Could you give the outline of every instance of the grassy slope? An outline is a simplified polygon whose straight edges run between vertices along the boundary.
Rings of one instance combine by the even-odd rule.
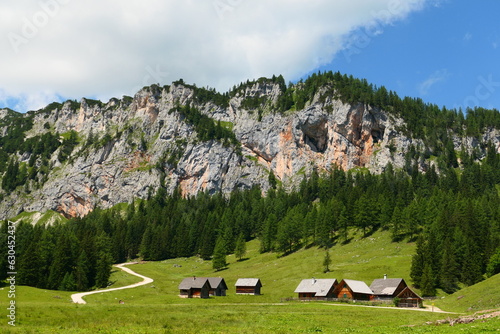
[[[475,285],[463,289],[440,300],[436,300],[435,305],[443,309],[455,312],[472,312],[489,309],[500,309],[500,273]]]
[[[449,315],[393,309],[361,308],[337,304],[295,302],[279,304],[282,298],[295,296],[293,291],[302,278],[314,277],[320,278],[327,277],[360,279],[370,284],[371,280],[387,273],[391,277],[402,277],[408,280],[409,268],[414,245],[404,243],[398,244],[390,243],[388,233],[376,233],[370,238],[354,241],[345,246],[335,246],[330,251],[333,262],[331,274],[322,273],[323,251],[313,247],[279,259],[275,254],[258,254],[258,241],[248,243],[247,261],[236,262],[233,256],[228,256],[229,269],[214,273],[210,262],[194,258],[175,259],[159,262],[153,262],[130,266],[135,271],[155,279],[154,283],[143,287],[93,295],[86,297],[87,305],[72,305],[69,292],[49,291],[26,287],[18,287],[17,306],[17,328],[6,327],[6,321],[0,322],[0,332],[27,333],[33,332],[50,333],[56,331],[68,333],[85,333],[89,332],[112,333],[309,333],[313,332],[396,333],[408,331],[422,333],[449,333],[462,330],[468,330],[480,332],[497,329],[500,324],[499,320],[456,326],[419,326],[426,322],[444,318]],[[181,279],[189,275],[204,276],[224,276],[230,289],[227,297],[219,297],[206,300],[179,299],[177,287]],[[238,277],[260,277],[264,285],[262,296],[234,296],[234,283]],[[111,280],[117,280],[116,287],[132,283],[141,279],[122,276],[122,271],[115,271]],[[124,306],[117,303],[119,299],[125,300]]]
[[[385,273],[390,277],[402,277],[410,284],[409,269],[414,248],[414,243],[390,243],[389,234],[379,232],[368,238],[354,241],[345,246],[338,245],[329,250],[332,260],[331,273],[323,273],[323,262],[325,251],[314,247],[303,249],[291,255],[279,258],[275,253],[258,254],[259,242],[253,241],[247,244],[247,259],[238,263],[232,254],[226,259],[229,263],[228,269],[216,273],[211,267],[211,262],[202,260],[198,258],[182,258],[137,265],[130,267],[139,273],[153,278],[158,281],[153,284],[157,293],[140,295],[142,300],[153,303],[178,303],[183,301],[178,298],[178,284],[184,277],[193,276],[223,276],[230,289],[224,302],[247,302],[248,297],[234,296],[234,284],[239,277],[256,277],[261,279],[264,286],[262,290],[263,296],[253,297],[252,302],[257,298],[259,302],[280,302],[282,298],[297,297],[293,292],[300,281],[305,278],[335,278],[339,281],[343,278],[363,280],[369,285],[374,278],[382,278]],[[89,296],[88,301],[103,302],[110,297],[103,296],[102,300],[99,296]],[[220,302],[220,298],[208,301]]]

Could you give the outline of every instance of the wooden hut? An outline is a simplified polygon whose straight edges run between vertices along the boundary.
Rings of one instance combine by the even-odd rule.
[[[210,285],[207,278],[188,277],[183,280],[179,285],[180,294],[178,295],[182,298],[209,298]]]
[[[313,278],[311,279],[305,279],[301,281],[295,290],[295,293],[298,293],[298,298],[301,300],[318,300],[325,299],[334,298],[334,291],[338,283],[336,279],[317,279]]]
[[[261,294],[261,290],[262,284],[259,278],[239,278],[235,284],[236,290],[236,294],[245,295],[259,295]]]
[[[401,291],[396,297],[398,298],[398,307],[421,307],[422,305],[422,298],[418,295],[411,289],[407,287]]]
[[[226,292],[228,288],[224,279],[220,277],[208,277],[207,279],[209,283],[210,286],[209,293],[210,296],[226,296]]]
[[[361,281],[347,279],[343,279],[337,286],[334,292],[335,296],[340,299],[365,300],[369,300],[373,299],[373,293],[371,289],[367,286],[365,282]]]
[[[385,274],[383,279],[375,279],[370,286],[371,291],[372,290],[375,299],[393,299],[407,287],[406,283],[403,278],[398,278],[388,279]]]

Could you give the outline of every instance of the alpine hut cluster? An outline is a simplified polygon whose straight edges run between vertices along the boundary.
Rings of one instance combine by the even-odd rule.
[[[298,294],[299,300],[307,301],[310,300],[353,300],[365,301],[384,300],[396,300],[399,307],[420,307],[422,304],[422,298],[415,293],[406,283],[404,279],[400,278],[388,279],[385,274],[383,279],[375,279],[369,287],[364,281],[347,279],[343,279],[339,282],[335,279],[305,279],[300,282],[294,292]],[[196,277],[186,277],[179,285],[179,296],[182,298],[208,298],[212,296],[226,296],[226,291],[229,289],[223,277]],[[236,294],[241,295],[261,295],[262,281],[258,278],[241,278],[236,281],[235,286]]]
[[[224,279],[220,277],[197,277],[193,276],[184,279],[179,285],[179,296],[182,298],[208,298],[212,296],[226,296],[226,292],[228,289],[227,285]],[[261,294],[262,282],[257,278],[240,278],[236,283],[236,294],[257,295]]]
[[[228,289],[224,279],[219,277],[196,277],[194,276],[186,278],[180,283],[179,288],[180,292],[179,296],[183,298],[207,298],[210,296],[225,296]]]
[[[365,282],[356,280],[344,279],[339,283],[336,279],[305,279],[300,282],[295,291],[298,295],[299,300],[324,300],[343,299],[367,301],[374,300],[393,300],[397,298],[399,307],[420,307],[422,304],[422,298],[415,293],[406,283],[403,278],[392,279],[388,279],[385,275],[383,279],[375,279],[369,287]]]

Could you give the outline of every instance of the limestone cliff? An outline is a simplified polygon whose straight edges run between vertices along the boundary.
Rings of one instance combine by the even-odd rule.
[[[39,211],[54,210],[68,217],[85,215],[97,205],[104,208],[139,197],[144,199],[163,185],[171,194],[178,186],[183,195],[194,195],[200,191],[228,193],[238,188],[248,188],[258,184],[265,193],[269,188],[268,176],[271,169],[285,187],[293,187],[315,169],[322,171],[338,166],[343,169],[364,168],[376,173],[382,172],[389,162],[396,168],[404,167],[406,154],[411,146],[424,146],[423,140],[411,138],[401,130],[404,121],[378,108],[359,103],[351,104],[344,103],[332,94],[325,97],[325,90],[319,90],[301,110],[281,112],[272,111],[282,93],[280,85],[267,82],[255,82],[232,94],[226,105],[197,99],[195,87],[178,83],[163,87],[153,86],[142,89],[133,98],[113,99],[106,104],[84,99],[77,106],[72,102],[23,115],[33,119],[33,127],[25,133],[27,139],[47,132],[65,134],[72,130],[77,132],[79,141],[68,159],[62,163],[57,159],[61,147],[50,156],[50,171],[43,182],[28,181],[9,193],[1,190],[0,219],[12,217],[23,211]],[[239,143],[235,145],[215,139],[200,141],[195,128],[174,108],[189,104],[234,133]],[[500,142],[499,130],[490,129],[479,138],[457,137],[454,141],[456,150],[480,147],[482,143],[491,141],[498,149]],[[0,137],[7,133],[10,111],[4,110],[0,112]],[[25,153],[16,156],[20,163],[27,163],[32,155]],[[246,102],[250,99],[260,99],[258,108],[248,108]],[[424,171],[433,161],[421,161],[419,168]]]

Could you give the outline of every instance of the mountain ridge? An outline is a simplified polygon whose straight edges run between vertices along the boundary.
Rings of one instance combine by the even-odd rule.
[[[487,111],[476,117],[479,123],[473,131],[473,118],[465,126],[458,113],[444,109],[438,112],[449,113],[450,129],[432,129],[420,126],[420,122],[429,122],[429,116],[422,120],[410,118],[413,103],[428,114],[433,105],[423,105],[421,101],[401,99],[384,88],[375,88],[361,80],[324,73],[287,87],[281,76],[244,83],[225,94],[187,84],[180,80],[164,87],[153,85],[142,89],[133,97],[113,98],[107,103],[84,98],[79,102],[52,103],[43,109],[25,114],[17,114],[10,110],[0,110],[0,135],[3,139],[2,189],[0,193],[0,220],[12,217],[22,212],[55,210],[67,217],[84,216],[98,206],[105,208],[137,198],[146,198],[162,187],[170,194],[178,189],[182,195],[190,196],[202,191],[213,193],[220,191],[227,194],[236,189],[248,189],[257,184],[265,193],[273,184],[273,177],[287,189],[295,187],[314,170],[321,171],[338,167],[345,170],[360,169],[380,174],[389,164],[398,169],[426,171],[432,168],[458,167],[461,151],[468,152],[477,160],[483,159],[490,144],[500,153],[500,131],[497,125],[498,111]],[[482,119],[494,119],[488,124],[480,124]],[[14,171],[24,177],[9,178]]]

